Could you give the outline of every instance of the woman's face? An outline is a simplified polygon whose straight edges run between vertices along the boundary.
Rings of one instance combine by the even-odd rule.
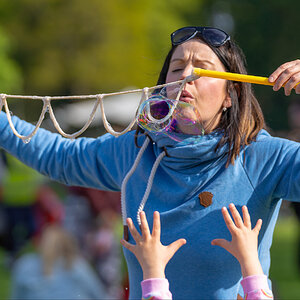
[[[227,92],[226,85],[226,80],[206,77],[201,77],[198,79],[187,83],[180,97],[180,101],[187,102],[194,106],[198,111],[201,117],[201,120],[207,133],[216,128],[220,120],[223,108],[227,108],[231,106],[231,100]],[[217,56],[208,45],[198,39],[193,39],[180,45],[175,50],[171,59],[166,79],[166,83],[183,79],[188,76],[191,75],[193,68],[200,68],[221,71],[225,71],[225,68]]]

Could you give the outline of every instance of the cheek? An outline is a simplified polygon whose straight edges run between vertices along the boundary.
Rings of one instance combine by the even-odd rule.
[[[201,98],[211,99],[212,102],[217,102],[222,101],[225,99],[226,95],[226,83],[223,79],[206,78],[202,81],[200,80],[205,78],[200,78],[198,82],[196,81],[195,83],[198,93]]]
[[[174,80],[174,75],[173,74],[168,72],[166,78],[166,83],[169,83],[176,80]]]
[[[168,72],[166,76],[166,83],[168,83],[180,80],[182,75],[182,72],[178,71],[179,72]]]

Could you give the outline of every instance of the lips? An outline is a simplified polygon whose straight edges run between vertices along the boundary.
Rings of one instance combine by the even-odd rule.
[[[192,102],[194,98],[193,99],[192,93],[191,95],[188,91],[184,90],[183,90],[180,97],[180,101],[186,102],[188,103]]]

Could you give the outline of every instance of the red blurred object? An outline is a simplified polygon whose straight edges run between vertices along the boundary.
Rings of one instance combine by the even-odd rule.
[[[36,226],[37,230],[36,235],[40,235],[45,226],[50,224],[57,223],[61,223],[64,217],[64,209],[63,205],[58,197],[54,191],[48,186],[44,185],[39,188],[37,193],[37,197],[35,205],[35,210]]]
[[[89,201],[92,208],[95,214],[98,215],[98,213],[104,210],[112,210],[119,213],[121,212],[121,208],[120,203],[121,193],[119,192],[105,191],[89,188],[77,187],[70,187],[70,191],[73,193],[86,197]]]

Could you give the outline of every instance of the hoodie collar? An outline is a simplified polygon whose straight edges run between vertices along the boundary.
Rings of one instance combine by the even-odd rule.
[[[165,149],[168,155],[163,159],[162,163],[173,169],[187,169],[199,164],[208,163],[224,158],[225,154],[228,153],[228,148],[227,144],[215,151],[216,147],[223,135],[222,131],[215,131],[211,133],[203,136],[190,137],[182,142],[177,142],[173,140],[167,136],[162,134],[158,134],[148,133],[148,135],[151,139],[153,143],[153,148],[156,155],[157,156]]]

